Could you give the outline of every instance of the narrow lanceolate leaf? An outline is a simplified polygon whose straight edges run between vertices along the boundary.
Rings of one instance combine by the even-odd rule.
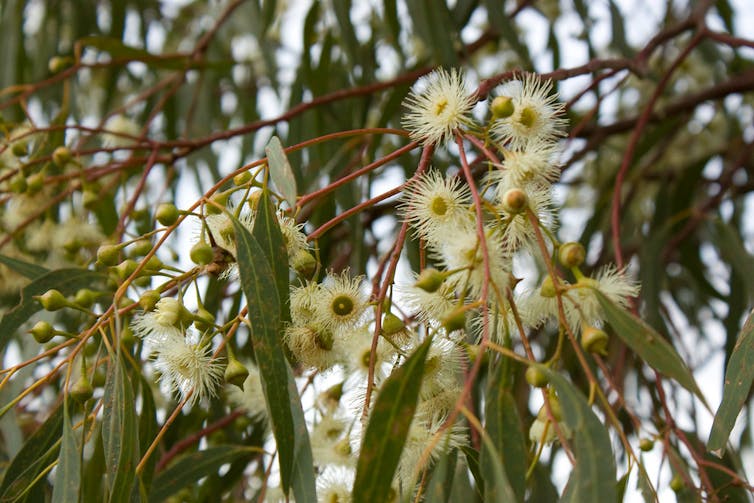
[[[79,499],[79,492],[81,480],[81,458],[75,431],[73,430],[70,418],[70,412],[67,399],[64,406],[64,416],[62,438],[62,443],[58,459],[57,470],[53,488],[52,503],[65,503],[74,502]]]
[[[598,290],[593,290],[605,314],[607,322],[613,327],[616,334],[643,360],[649,365],[661,373],[675,380],[689,391],[695,394],[705,403],[705,399],[690,371],[672,345],[653,329],[641,320],[614,303]]]
[[[426,494],[426,501],[441,503],[448,503],[452,491],[456,465],[457,463],[458,451],[454,449],[441,454],[433,470],[432,477],[427,485]]]
[[[490,485],[490,477],[495,475],[497,467],[498,457],[504,468],[506,479],[515,496],[514,501],[523,501],[526,487],[527,453],[520,421],[514,397],[511,392],[496,384],[499,380],[495,380],[488,388],[485,416],[486,420],[486,429],[490,442],[484,442],[481,454],[481,466],[485,479],[485,500],[491,500],[489,492],[497,489]]]
[[[707,448],[717,456],[722,457],[729,436],[737,417],[746,401],[754,379],[754,327],[754,310],[749,315],[739,335],[729,360],[725,375],[722,401],[715,415]]]
[[[565,424],[570,428],[573,434],[572,444],[575,464],[564,495],[563,500],[573,502],[601,502],[616,501],[616,468],[609,435],[605,427],[592,410],[585,398],[571,383],[557,373],[542,365],[538,365],[555,387],[562,407]]]
[[[233,218],[237,247],[237,260],[242,288],[247,300],[252,342],[260,373],[261,382],[277,446],[282,486],[285,492],[293,485],[296,501],[317,501],[312,463],[305,466],[297,460],[300,455],[304,460],[312,458],[306,429],[299,426],[303,423],[303,414],[299,396],[283,351],[281,339],[281,306],[274,272],[267,259],[268,254],[242,224]],[[272,258],[287,261],[287,255]]]
[[[65,295],[72,295],[78,290],[85,287],[89,287],[103,279],[105,275],[84,269],[68,268],[48,272],[36,278],[32,282],[22,289],[20,303],[11,310],[4,314],[0,322],[0,352],[4,352],[6,346],[11,337],[22,324],[27,321],[33,314],[42,309],[41,305],[32,297],[44,293],[50,289],[56,289]]]
[[[244,456],[250,456],[254,454],[248,448],[228,445],[226,446],[217,446],[183,456],[169,467],[157,475],[152,485],[152,490],[149,495],[149,502],[163,502],[178,491],[195,483],[202,478],[216,473],[221,466],[234,461]],[[218,499],[221,495],[216,495]]]
[[[103,402],[103,412],[102,435],[104,450],[106,470],[105,474],[107,491],[110,503],[128,501],[130,496],[135,477],[135,469],[139,459],[138,440],[138,427],[135,411],[135,404],[133,391],[125,370],[125,365],[120,353],[113,355],[114,360],[109,369],[104,391]]]
[[[265,152],[267,156],[270,173],[273,182],[277,188],[291,207],[295,206],[296,202],[297,190],[295,177],[280,140],[277,136],[273,136],[265,148]]]
[[[56,459],[60,445],[60,434],[63,424],[64,408],[60,404],[45,422],[29,437],[6,470],[0,488],[0,501],[13,501],[21,497],[38,476]]]
[[[361,452],[357,464],[353,493],[353,501],[382,503],[387,501],[395,471],[397,467],[416,408],[424,367],[424,362],[431,343],[431,338],[427,338],[402,365],[397,368],[383,384],[374,404],[364,437]]]
[[[482,437],[485,455],[483,459],[482,467],[483,475],[485,479],[484,490],[484,502],[491,502],[508,503],[518,501],[523,501],[515,493],[509,481],[503,466],[503,458],[496,448],[489,435],[485,430],[481,430],[480,433]]]
[[[42,266],[12,258],[2,254],[0,254],[0,262],[15,272],[30,279],[34,279],[50,271]]]
[[[272,272],[277,290],[279,300],[281,320],[283,322],[290,321],[288,296],[289,292],[289,270],[286,247],[274,207],[269,196],[269,192],[265,189],[258,203],[256,216],[251,234],[261,248]]]

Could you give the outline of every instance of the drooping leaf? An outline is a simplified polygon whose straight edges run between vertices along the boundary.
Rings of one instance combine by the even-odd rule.
[[[57,457],[61,441],[61,431],[63,423],[64,407],[60,403],[47,419],[27,440],[11,462],[6,471],[0,486],[0,501],[13,501],[20,496],[33,482]]]
[[[247,300],[252,342],[259,369],[262,386],[277,446],[282,486],[285,492],[293,485],[296,501],[316,501],[316,493],[312,463],[305,465],[304,460],[311,459],[311,450],[306,430],[299,427],[303,422],[303,412],[290,369],[284,356],[281,338],[282,327],[280,298],[274,272],[266,258],[270,255],[237,219],[233,218],[237,247],[237,258],[241,285]],[[272,256],[272,260],[287,260],[287,256]]]
[[[572,441],[575,464],[562,501],[578,502],[593,501],[616,501],[616,467],[609,435],[605,427],[592,410],[583,395],[565,378],[543,365],[536,366],[545,373],[557,392],[562,407],[564,420],[574,436]]]
[[[644,322],[622,308],[618,306],[598,290],[593,291],[606,316],[606,320],[613,328],[616,334],[643,360],[649,365],[666,376],[674,379],[685,388],[696,395],[705,403],[705,399],[690,371],[672,345]]]
[[[89,287],[105,278],[102,274],[84,269],[72,268],[51,271],[36,278],[22,290],[20,303],[4,315],[0,321],[0,351],[4,351],[8,342],[17,329],[35,313],[43,308],[33,297],[44,293],[50,289],[56,289],[65,295],[71,295],[81,288]]]
[[[723,259],[730,264],[734,272],[738,277],[747,278],[754,278],[754,257],[746,250],[736,229],[730,225],[717,220],[714,224],[714,242],[718,244],[718,248]],[[750,281],[746,281],[746,287],[749,299],[754,301],[754,284]]]
[[[114,59],[121,59],[129,61],[140,61],[154,67],[170,69],[184,69],[188,64],[197,65],[184,55],[176,55],[168,57],[153,54],[144,49],[134,47],[127,45],[121,40],[117,38],[104,36],[91,36],[80,39],[78,42],[84,46],[96,48],[101,51],[106,52]]]
[[[278,136],[273,136],[265,148],[271,177],[274,184],[291,207],[294,207],[296,203],[297,190],[296,179],[288,159]]]
[[[431,343],[431,338],[427,338],[400,367],[396,368],[382,385],[373,407],[362,444],[370,448],[362,449],[357,463],[355,480],[353,488],[353,501],[381,503],[387,501],[393,479],[416,408],[424,369],[424,362]]]
[[[434,502],[448,502],[452,492],[453,483],[458,453],[456,449],[441,454],[434,468],[426,490],[426,500]]]
[[[484,490],[484,501],[491,502],[507,503],[517,501],[523,501],[515,493],[509,481],[504,468],[502,455],[498,451],[485,430],[478,431],[482,438],[484,449],[486,455],[483,459],[482,468],[482,472],[485,479]]]
[[[149,502],[159,503],[166,500],[178,491],[195,483],[203,477],[214,474],[223,465],[234,461],[245,456],[250,456],[254,454],[248,448],[230,445],[224,446],[215,446],[183,456],[157,475],[152,483],[152,490],[149,494]]]
[[[736,419],[747,399],[754,379],[754,326],[754,310],[749,315],[739,335],[735,346],[729,360],[725,375],[722,401],[715,415],[707,447],[712,452],[718,456],[722,456],[731,431],[735,423]]]
[[[275,283],[279,301],[280,318],[281,322],[290,321],[289,306],[289,271],[286,247],[274,207],[270,199],[268,191],[264,191],[258,203],[256,216],[251,234],[261,248],[270,267]]]
[[[62,437],[62,443],[58,459],[57,470],[53,488],[52,499],[52,503],[63,503],[74,502],[78,500],[81,480],[81,464],[80,453],[75,431],[73,430],[70,418],[69,400],[64,400],[64,413]]]
[[[102,436],[106,468],[105,477],[110,503],[123,502],[129,501],[132,488],[134,482],[136,465],[139,461],[138,434],[138,425],[135,412],[134,394],[121,354],[112,355],[114,360],[109,367],[104,392],[103,403]]]
[[[23,261],[1,254],[0,255],[0,262],[15,272],[24,276],[30,279],[34,279],[50,271],[49,270],[39,265]]]

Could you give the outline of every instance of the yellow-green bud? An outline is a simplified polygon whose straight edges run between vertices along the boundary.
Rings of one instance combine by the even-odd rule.
[[[85,375],[81,375],[77,381],[72,387],[70,391],[70,395],[74,398],[73,399],[80,403],[84,403],[92,397],[93,393],[93,389],[92,385]]]
[[[50,341],[56,334],[54,329],[50,323],[43,321],[38,321],[30,331],[34,338],[36,342],[40,344],[44,344]]]
[[[179,211],[175,205],[171,203],[161,203],[157,208],[155,215],[156,220],[163,226],[170,226],[174,224],[178,219],[180,215]]]
[[[210,329],[214,328],[215,318],[213,314],[207,311],[204,307],[200,307],[194,315],[194,325],[199,331],[203,332]]]
[[[26,178],[20,171],[10,179],[9,183],[9,187],[12,192],[20,194],[26,192],[28,187],[28,183]]]
[[[206,265],[210,263],[214,260],[214,251],[211,245],[203,240],[201,240],[193,245],[190,251],[190,258],[195,264],[202,265]]]
[[[144,311],[152,311],[157,303],[161,298],[160,292],[153,290],[148,290],[142,294],[138,301],[140,305]]]
[[[669,485],[672,490],[676,493],[678,493],[682,491],[685,486],[685,482],[681,476],[676,474],[672,479]]]
[[[52,154],[52,158],[53,164],[59,168],[63,168],[72,158],[71,152],[67,147],[61,146],[55,149]]]
[[[57,311],[67,306],[68,302],[65,296],[59,291],[55,289],[50,289],[42,295],[37,297],[37,299],[45,310],[50,311]]]
[[[432,293],[438,290],[441,286],[445,279],[446,275],[435,269],[430,267],[428,267],[421,271],[414,286],[415,286],[429,293]]]
[[[124,260],[115,267],[115,272],[118,279],[122,281],[128,278],[136,269],[138,265],[134,260],[130,259]]]
[[[463,307],[459,307],[446,314],[441,320],[442,325],[448,333],[458,330],[464,329],[466,321],[466,311]]]
[[[558,259],[563,266],[570,269],[571,268],[580,266],[584,262],[586,255],[585,247],[577,242],[568,242],[561,245],[558,251]]]
[[[491,107],[491,111],[494,119],[498,119],[505,118],[510,116],[514,113],[515,109],[514,105],[511,98],[507,96],[497,96],[492,100]]]
[[[399,317],[392,313],[388,312],[383,318],[381,327],[384,335],[388,336],[393,335],[405,329],[405,325],[403,321]]]
[[[88,308],[93,305],[97,297],[97,292],[90,289],[85,288],[77,291],[74,297],[74,303],[84,308]]]
[[[18,140],[13,143],[11,149],[13,154],[17,157],[22,157],[28,154],[29,146],[28,139],[24,138],[25,139]]]
[[[533,387],[538,388],[542,388],[546,386],[549,382],[547,375],[538,368],[534,366],[529,366],[525,373],[525,378],[528,383]]]
[[[83,191],[82,196],[82,203],[84,207],[89,210],[93,210],[95,208],[99,205],[102,198],[101,193],[97,190],[88,188]]]
[[[244,383],[249,374],[248,369],[239,361],[236,358],[230,357],[225,370],[224,377],[226,382],[236,386],[243,391],[244,389]]]
[[[562,408],[559,400],[556,395],[550,393],[549,397],[549,404],[553,419],[557,422],[560,422],[562,419]],[[537,418],[543,421],[548,421],[548,415],[547,408],[544,403],[538,412]]]
[[[584,350],[590,353],[600,354],[604,356],[607,355],[607,346],[609,339],[608,334],[602,330],[592,326],[583,326],[581,336],[581,345]]]
[[[112,266],[118,263],[120,256],[120,252],[121,246],[112,244],[104,244],[99,247],[97,251],[97,262],[102,265],[107,266]]]
[[[129,255],[132,257],[142,257],[148,254],[152,249],[153,245],[150,239],[145,238],[137,241],[133,243],[129,251]]]
[[[41,191],[44,186],[45,177],[44,173],[40,172],[32,175],[27,178],[27,191],[31,196]]]
[[[250,181],[251,181],[252,177],[249,171],[245,171],[233,177],[233,181],[234,185],[239,186],[240,186],[244,185]]]
[[[211,197],[212,205],[211,203],[206,205],[205,210],[207,214],[218,214],[222,213],[222,208],[226,206],[228,198],[228,194],[221,193],[220,194],[216,194]]]
[[[501,205],[506,212],[512,214],[518,214],[524,212],[528,206],[528,196],[521,188],[511,188],[504,193],[501,199]]]
[[[247,199],[247,203],[249,207],[252,211],[256,211],[260,200],[262,195],[262,191],[258,190],[250,193]]]
[[[91,381],[93,386],[98,388],[104,386],[106,379],[106,374],[99,368],[95,370],[95,371],[92,377],[92,381]]]
[[[51,73],[57,73],[62,70],[66,68],[70,64],[71,60],[69,57],[53,56],[48,62],[48,68]]]
[[[554,298],[557,294],[555,286],[552,277],[548,274],[544,279],[541,285],[540,290],[540,296],[547,298]]]
[[[646,452],[650,451],[653,449],[654,445],[654,441],[648,438],[642,438],[640,441],[639,447],[641,451]]]
[[[296,252],[291,261],[291,264],[293,268],[302,278],[311,279],[317,268],[317,262],[314,256],[306,250],[301,249]]]
[[[163,268],[164,264],[161,259],[154,255],[148,259],[144,267],[144,271],[158,271]]]

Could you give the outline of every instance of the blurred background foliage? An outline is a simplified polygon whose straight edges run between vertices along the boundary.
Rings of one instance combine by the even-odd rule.
[[[288,146],[336,132],[369,127],[400,127],[401,103],[412,83],[436,66],[464,67],[475,83],[511,71],[533,71],[552,76],[567,108],[570,125],[558,191],[562,239],[583,242],[592,268],[616,260],[614,230],[615,190],[619,186],[618,236],[624,262],[643,285],[637,308],[645,320],[672,342],[695,373],[714,407],[721,393],[723,369],[754,297],[754,198],[754,42],[750,39],[754,10],[747,1],[635,1],[369,0],[288,1],[4,0],[0,4],[0,109],[6,135],[19,124],[30,124],[42,134],[34,135],[30,158],[60,178],[51,197],[68,190],[74,193],[91,187],[122,205],[140,181],[145,162],[156,166],[136,209],[148,215],[159,201],[193,201],[225,175],[262,156],[268,139],[275,134]],[[342,222],[318,240],[321,261],[337,269],[374,270],[396,232],[395,199],[387,199]],[[320,143],[289,154],[301,196],[361,167],[399,146],[394,136],[365,135]],[[416,150],[307,206],[300,216],[310,230],[411,176],[419,160]],[[625,348],[613,348],[609,361],[612,377],[639,415],[663,432],[667,425],[652,373]],[[110,156],[98,146],[102,126],[115,115],[124,115],[140,126],[142,141],[124,157]],[[696,402],[668,387],[670,406],[679,427],[696,443],[706,438],[711,416]],[[86,169],[77,185],[50,166],[52,150],[66,143]],[[200,409],[178,419],[163,441],[167,449],[184,434],[227,413],[211,409],[206,417]],[[741,451],[752,466],[750,407],[745,407],[745,417],[732,440],[737,449],[723,462],[738,472]],[[208,478],[192,497],[207,501],[233,477],[239,477],[248,455],[241,453],[228,472]],[[714,471],[715,484],[735,502],[750,497],[723,472]],[[95,204],[94,211],[105,235],[117,231],[119,211]],[[690,453],[672,437],[665,442],[665,455],[674,457],[673,470],[690,465]],[[13,427],[3,421],[3,459],[10,459],[20,446]],[[11,241],[24,240],[23,227],[3,226],[0,252],[7,255]],[[51,268],[52,250],[19,255],[21,259]],[[452,148],[433,161],[441,170],[459,164]],[[206,298],[210,311],[220,300],[219,285],[210,281]],[[531,500],[549,501],[549,483],[536,486]],[[3,289],[3,310],[16,305],[19,293]],[[407,257],[415,267],[419,259],[418,242],[408,242]],[[241,442],[237,431],[230,427],[219,430],[227,443]],[[549,355],[554,339],[533,335],[533,340]],[[526,410],[529,390],[523,383],[517,393],[520,410]],[[635,427],[628,417],[620,416],[629,436]],[[28,416],[22,438],[38,420]],[[3,188],[0,203],[8,203],[11,191]],[[587,389],[579,372],[573,372],[574,382]],[[0,171],[5,183],[14,173]],[[244,441],[261,443],[260,434]],[[156,422],[139,430],[153,432]],[[5,282],[15,273],[4,269]],[[135,216],[128,229],[139,228]],[[475,160],[480,175],[484,160]]]

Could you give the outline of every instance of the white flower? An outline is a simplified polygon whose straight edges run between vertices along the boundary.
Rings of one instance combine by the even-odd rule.
[[[173,332],[168,332],[163,339],[156,345],[154,356],[155,361],[154,366],[160,373],[159,382],[172,392],[178,392],[183,400],[191,393],[188,403],[193,404],[215,396],[223,374],[223,366],[217,359],[213,359],[209,345],[197,341],[195,336],[186,336]]]
[[[313,325],[297,326],[293,325],[286,328],[282,338],[296,359],[306,367],[313,368],[323,371],[344,360],[344,347],[343,338],[328,328],[311,324]]]
[[[454,288],[453,283],[446,281],[434,292],[429,292],[419,287],[415,286],[415,281],[418,275],[414,275],[414,280],[409,284],[398,283],[398,289],[402,297],[415,315],[422,323],[431,323],[441,319],[458,306],[458,302],[455,297]]]
[[[401,209],[405,219],[415,228],[418,236],[429,241],[440,241],[460,225],[467,224],[473,216],[469,207],[469,200],[470,190],[459,177],[445,178],[437,170],[431,170],[413,182],[407,185]]]
[[[554,142],[558,137],[563,135],[563,128],[566,122],[560,117],[565,107],[557,102],[557,96],[550,93],[552,86],[551,81],[541,81],[537,75],[528,74],[521,80],[514,80],[501,86],[498,95],[510,97],[514,108],[513,113],[507,117],[497,119],[493,124],[492,131],[495,140],[503,144],[510,150],[523,150],[533,144]]]
[[[404,101],[406,112],[402,120],[402,125],[409,131],[411,139],[431,144],[437,144],[444,143],[452,139],[453,134],[456,129],[471,122],[470,113],[475,103],[475,96],[470,94],[466,90],[466,84],[462,73],[454,68],[449,73],[443,69],[437,69],[422,80],[425,86],[422,90],[412,90]]]
[[[289,259],[289,265],[297,253],[308,248],[306,236],[302,231],[304,226],[303,224],[297,224],[294,219],[285,215],[281,212],[278,212],[277,216],[281,232]]]
[[[188,315],[187,311],[181,302],[173,298],[168,297],[164,297],[157,302],[153,311],[143,313],[134,317],[131,326],[135,336],[144,339],[151,344],[156,346],[162,343],[166,338],[177,336],[181,336],[182,332],[181,321]]]
[[[422,470],[426,469],[443,454],[455,448],[463,447],[468,443],[465,429],[457,424],[443,431],[439,439],[432,439],[440,430],[445,421],[444,416],[436,416],[431,419],[426,419],[416,416],[410,426],[409,430],[396,474],[396,478],[406,487],[413,487],[417,476],[420,477]],[[424,452],[430,444],[432,446],[427,458],[423,458]]]
[[[361,288],[362,276],[351,278],[347,269],[340,274],[329,273],[323,280],[320,289],[321,294],[315,301],[316,321],[320,326],[332,329],[343,329],[352,328],[359,324],[368,305],[368,297]]]
[[[352,450],[349,437],[349,424],[345,419],[331,414],[327,414],[321,418],[320,422],[315,425],[312,430],[311,439],[312,452],[316,464],[322,467],[335,465],[344,466],[352,466],[355,460]]]
[[[307,282],[304,286],[290,288],[290,311],[293,324],[299,326],[308,324],[313,322],[317,314],[316,310],[317,300],[321,295],[321,289],[320,284],[313,282]]]
[[[549,184],[557,180],[560,176],[560,166],[554,161],[557,150],[555,144],[539,143],[527,145],[527,149],[516,151],[507,149],[504,153],[504,160],[499,170],[493,171],[492,176],[503,185],[524,187],[532,183],[543,184]]]
[[[466,360],[466,354],[459,345],[447,339],[435,337],[432,342],[425,360],[420,396],[421,400],[428,400],[436,396],[445,390],[457,388],[459,380],[458,374]]]
[[[509,188],[517,188],[525,193],[528,206],[536,216],[541,225],[551,230],[555,225],[555,218],[552,207],[552,197],[550,187],[538,184],[531,184],[522,188],[507,186],[501,182],[496,189],[498,205],[497,209],[506,219],[503,229],[504,243],[505,249],[511,252],[525,246],[533,253],[539,253],[539,247],[536,241],[536,233],[526,213],[511,214],[505,211],[505,206],[502,201]]]
[[[342,467],[327,467],[317,479],[317,492],[319,501],[327,503],[352,503],[352,488],[355,475],[353,471]]]
[[[344,335],[344,353],[347,357],[347,366],[351,374],[348,379],[348,383],[360,384],[367,380],[369,369],[373,332],[366,324]],[[378,340],[375,357],[374,376],[374,382],[379,385],[389,373],[396,349],[381,336]]]

